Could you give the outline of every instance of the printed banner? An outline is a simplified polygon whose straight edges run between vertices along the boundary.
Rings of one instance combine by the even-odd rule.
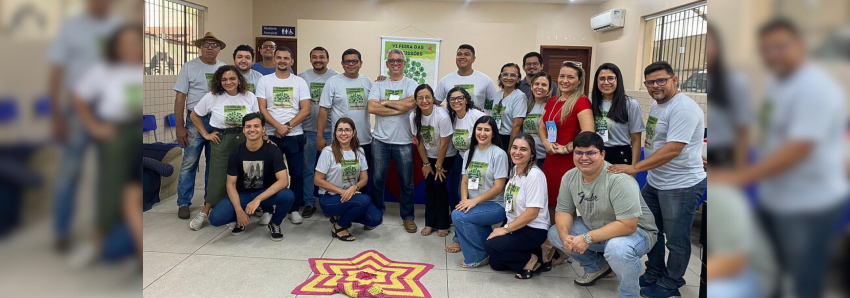
[[[406,65],[404,72],[406,77],[410,78],[420,84],[426,83],[431,85],[435,90],[439,79],[438,74],[440,39],[434,39],[414,38],[396,37],[381,37],[382,41],[382,53],[380,61],[381,73],[389,77],[389,71],[386,65],[387,56],[389,51],[393,49],[400,49],[405,53]]]

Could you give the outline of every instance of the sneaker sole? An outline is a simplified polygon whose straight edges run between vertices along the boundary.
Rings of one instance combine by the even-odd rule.
[[[270,236],[270,238],[272,241],[279,242],[283,240],[283,238],[275,238]]]
[[[234,236],[237,236],[243,234],[245,231],[244,230],[240,232],[231,232],[230,234]]]
[[[668,298],[681,298],[681,296],[679,295],[675,295],[671,296],[666,297]],[[653,298],[648,296],[643,295],[642,295],[639,297],[646,298]]]
[[[587,283],[582,283],[577,280],[573,280],[576,285],[583,286],[590,286],[594,284],[599,280],[603,278],[612,272],[612,269],[609,267],[604,273],[598,276],[589,282]]]

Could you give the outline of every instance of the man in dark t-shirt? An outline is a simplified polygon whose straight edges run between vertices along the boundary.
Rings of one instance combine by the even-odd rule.
[[[287,188],[289,181],[288,175],[281,151],[275,146],[262,140],[265,135],[265,121],[260,113],[251,113],[243,117],[243,131],[246,138],[246,143],[234,149],[229,157],[226,184],[227,194],[231,204],[219,204],[214,207],[209,217],[210,225],[219,226],[236,222],[231,234],[236,235],[241,234],[250,222],[249,215],[254,213],[260,207],[265,210],[275,210],[271,221],[268,225],[272,241],[281,241],[283,237],[280,226],[286,216],[294,201],[294,193]]]

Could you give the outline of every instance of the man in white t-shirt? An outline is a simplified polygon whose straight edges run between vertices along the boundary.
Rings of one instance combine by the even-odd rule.
[[[463,87],[472,97],[475,107],[483,111],[488,115],[492,115],[493,102],[497,95],[497,90],[492,80],[487,76],[479,71],[473,70],[472,66],[475,61],[475,50],[471,45],[465,44],[461,44],[456,53],[456,63],[458,70],[447,75],[441,79],[435,91],[437,104],[440,105],[446,98],[448,91],[457,86]]]
[[[194,41],[194,45],[199,48],[200,56],[184,64],[178,75],[174,88],[176,92],[176,98],[174,107],[177,141],[185,150],[178,180],[178,196],[177,201],[179,219],[189,219],[189,207],[194,194],[196,173],[202,149],[205,153],[207,165],[210,155],[210,142],[202,136],[191,121],[186,121],[184,127],[184,111],[187,117],[202,97],[209,92],[210,82],[216,70],[226,64],[217,59],[219,52],[226,47],[225,43],[214,36],[211,32],[207,32],[204,37]],[[209,123],[210,117],[201,117],[207,131],[213,130]],[[209,167],[205,167],[205,190],[208,179]]]
[[[779,252],[780,262],[793,281],[796,297],[824,297],[824,282],[829,260],[831,243],[837,234],[831,232],[838,228],[846,214],[848,197],[848,180],[843,164],[846,147],[842,140],[847,128],[846,99],[845,92],[835,78],[807,58],[806,40],[797,27],[789,21],[780,19],[767,24],[759,31],[759,43],[762,60],[773,76],[766,89],[761,122],[764,137],[761,141],[761,161],[736,173],[712,173],[712,182],[731,182],[740,186],[757,182],[759,199],[765,226]]]
[[[103,57],[104,43],[112,32],[120,26],[121,19],[113,13],[113,1],[87,1],[86,9],[80,15],[70,18],[63,23],[60,30],[48,51],[48,59],[51,66],[48,86],[53,138],[62,145],[62,157],[59,167],[54,195],[55,206],[54,211],[54,227],[57,238],[56,248],[62,252],[70,247],[70,234],[74,213],[75,197],[85,153],[90,140],[82,122],[68,103],[70,92],[89,71]]]
[[[640,280],[642,296],[652,298],[664,298],[679,295],[678,288],[685,285],[684,275],[691,255],[690,232],[695,212],[700,199],[705,192],[707,180],[702,161],[702,147],[704,132],[704,113],[697,103],[677,89],[678,79],[669,63],[661,61],[650,64],[644,69],[645,84],[650,95],[655,101],[652,105],[646,127],[646,139],[644,144],[646,159],[632,165],[614,165],[609,167],[609,172],[633,175],[639,172],[648,171],[647,182],[642,191],[642,195],[654,216],[659,229],[658,240],[648,254],[647,268]],[[665,243],[670,253],[665,265]]]
[[[328,68],[329,54],[325,48],[321,47],[314,47],[310,53],[310,60],[312,68],[298,75],[305,80],[310,87],[311,101],[311,109],[308,118],[301,124],[306,138],[306,145],[304,149],[304,160],[305,164],[304,179],[304,201],[305,207],[302,213],[302,217],[307,218],[311,217],[316,210],[315,205],[318,188],[315,187],[313,180],[316,166],[318,153],[323,148],[317,148],[316,144],[317,136],[317,127],[319,108],[319,103],[326,81],[330,78],[339,74],[338,72],[332,69]],[[331,131],[333,127],[329,119],[326,118],[321,120],[326,123],[325,129],[322,133],[325,140],[331,140],[332,136]]]
[[[404,76],[406,61],[404,52],[398,49],[388,51],[386,65],[390,73],[389,79],[373,83],[371,88],[368,103],[368,109],[370,113],[375,115],[374,139],[372,143],[372,152],[374,160],[372,202],[383,213],[386,209],[384,202],[385,183],[391,159],[395,162],[400,185],[400,211],[404,227],[407,232],[414,233],[418,230],[414,220],[414,205],[413,164],[414,152],[409,118],[410,112],[415,107],[414,92],[419,83]]]
[[[234,51],[233,56],[234,64],[245,79],[248,86],[248,91],[256,94],[256,85],[258,80],[264,75],[255,70],[251,69],[254,53],[253,48],[248,45],[239,45]]]
[[[303,181],[304,159],[303,149],[306,143],[301,124],[308,116],[310,112],[310,90],[305,80],[291,73],[290,68],[294,61],[293,52],[288,47],[280,47],[275,50],[274,57],[276,64],[276,73],[262,77],[257,84],[257,96],[260,109],[266,120],[266,133],[284,154],[288,165],[291,178],[291,188],[295,195],[295,201],[288,213],[292,224],[300,224],[304,221],[299,212],[299,208],[303,203]],[[263,210],[269,214],[273,210]]]
[[[370,117],[367,105],[367,100],[371,90],[372,82],[367,76],[359,73],[363,61],[360,52],[355,49],[349,49],[343,52],[341,64],[345,73],[329,78],[325,85],[320,100],[320,109],[318,119],[324,119],[330,115],[331,125],[335,124],[340,118],[347,117],[354,121],[357,131],[357,137],[367,159],[369,176],[367,186],[362,192],[367,194],[371,192],[373,182],[371,176],[373,166],[371,148],[372,138]],[[324,137],[317,135],[317,150],[331,144]],[[328,123],[318,120],[317,131],[323,131]]]

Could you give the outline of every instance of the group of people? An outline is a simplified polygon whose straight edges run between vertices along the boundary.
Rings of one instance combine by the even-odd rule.
[[[316,203],[330,219],[332,236],[343,241],[356,240],[349,230],[355,222],[370,230],[381,224],[386,208],[384,201],[385,184],[390,162],[395,162],[400,188],[400,214],[406,232],[446,237],[454,225],[453,242],[445,251],[463,254],[462,268],[490,265],[495,270],[514,270],[516,278],[528,279],[569,258],[579,261],[587,274],[574,282],[587,286],[613,271],[620,280],[620,297],[677,297],[690,256],[690,228],[698,200],[707,186],[701,156],[705,114],[694,101],[677,90],[678,78],[668,62],[654,62],[645,69],[645,85],[654,102],[645,125],[638,101],[625,95],[622,74],[616,64],[602,63],[592,79],[592,101],[584,93],[586,75],[579,62],[564,62],[555,77],[542,71],[543,57],[535,51],[524,56],[521,65],[510,63],[503,65],[496,83],[472,67],[476,56],[472,45],[460,45],[456,52],[457,70],[441,79],[435,89],[405,77],[406,53],[397,49],[388,51],[385,62],[390,74],[375,81],[360,73],[363,58],[355,48],[341,54],[342,74],[328,68],[329,52],[320,46],[310,51],[311,68],[296,76],[290,71],[295,59],[291,50],[266,40],[261,49],[263,61],[252,65],[254,50],[243,44],[233,51],[234,65],[227,65],[216,58],[226,44],[210,33],[195,42],[202,55],[183,66],[175,85],[178,140],[185,152],[179,179],[178,217],[188,219],[200,152],[206,149],[205,206],[189,224],[194,231],[202,228],[207,218],[214,227],[235,222],[232,233],[239,234],[250,224],[249,215],[260,215],[260,224],[269,227],[272,240],[282,240],[281,225],[287,215],[294,225],[317,212]],[[413,159],[420,158],[425,185],[425,227],[420,230],[414,222]],[[648,170],[648,183],[641,191],[633,176]],[[646,160],[640,160],[642,133],[646,130]],[[649,254],[646,273],[641,276],[640,257]],[[256,72],[271,65],[275,69],[266,75]],[[183,127],[184,110],[190,119]],[[665,245],[671,254],[665,263]],[[375,117],[374,131],[370,118]]]

